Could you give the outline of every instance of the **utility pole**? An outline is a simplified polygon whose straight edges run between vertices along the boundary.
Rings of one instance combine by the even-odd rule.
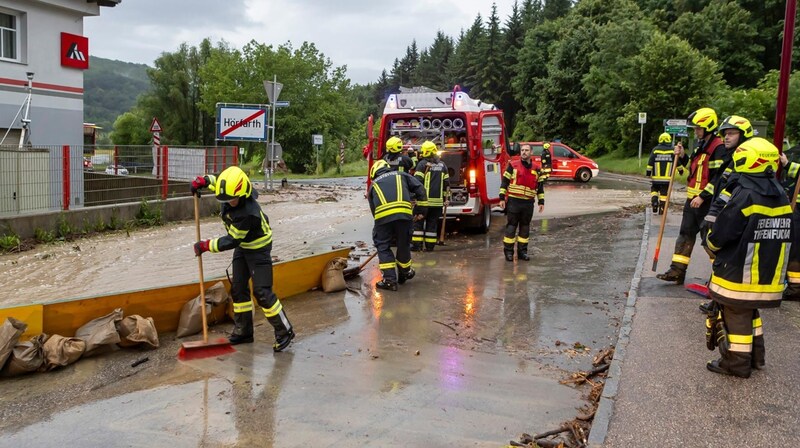
[[[27,91],[28,93],[25,102],[25,108],[22,120],[22,128],[19,143],[19,149],[22,149],[26,143],[26,140],[29,139],[30,131],[30,125],[31,121],[29,115],[32,96],[32,81],[34,77],[34,72],[27,72]]]
[[[275,130],[276,103],[282,89],[283,85],[277,82],[277,76],[274,74],[272,82],[268,81],[264,81],[264,84],[267,95],[271,105],[272,113],[272,123],[271,127],[272,131],[271,143],[268,138],[268,147],[265,156],[268,160],[268,164],[265,168],[265,187],[268,184],[267,190],[273,190],[273,177],[272,173],[274,168]]]

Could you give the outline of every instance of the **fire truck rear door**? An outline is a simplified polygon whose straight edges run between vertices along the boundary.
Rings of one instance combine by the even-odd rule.
[[[499,198],[499,192],[502,174],[502,167],[500,162],[500,158],[504,148],[504,125],[502,112],[498,111],[481,112],[480,138],[481,144],[483,171],[483,175],[485,179],[485,191],[486,197],[490,200],[494,200]]]

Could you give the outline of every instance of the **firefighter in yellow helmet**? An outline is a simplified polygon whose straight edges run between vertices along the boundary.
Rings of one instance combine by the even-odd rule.
[[[234,329],[229,339],[232,345],[253,342],[253,306],[249,282],[252,278],[252,293],[267,319],[274,329],[275,339],[273,350],[279,352],[285,349],[295,336],[293,328],[287,317],[280,301],[273,291],[273,277],[271,253],[272,243],[272,233],[268,218],[263,212],[257,201],[257,194],[247,176],[239,167],[233,166],[226,169],[216,178],[212,175],[198,176],[191,184],[191,192],[197,195],[202,188],[209,188],[221,203],[221,215],[227,234],[221,237],[196,242],[193,247],[197,257],[208,251],[214,253],[233,249],[231,288],[234,312]]]
[[[709,362],[706,367],[713,372],[747,378],[753,369],[762,369],[765,365],[765,353],[762,326],[758,308],[779,307],[784,286],[782,273],[787,269],[787,253],[794,233],[791,207],[782,187],[775,178],[779,157],[778,149],[765,139],[756,137],[747,141],[737,148],[732,156],[734,168],[738,175],[736,188],[730,193],[730,198],[713,223],[707,239],[708,248],[716,253],[712,269],[709,293],[714,309],[706,323],[708,348],[712,350],[716,344],[722,357],[718,360]]]
[[[551,150],[552,152],[551,143],[547,142],[543,144],[543,149],[541,157],[541,173],[540,182],[544,182],[550,177],[552,170],[552,157]]]
[[[422,250],[433,251],[438,241],[438,227],[439,219],[443,217],[443,208],[449,197],[449,176],[447,167],[437,154],[437,145],[431,141],[425,141],[421,146],[421,158],[415,169],[414,175],[424,186],[427,196],[427,201],[417,201],[416,207],[424,207],[427,211],[425,220],[414,221],[411,251],[417,251]]]
[[[410,237],[413,219],[423,219],[426,212],[425,207],[420,207],[416,210],[417,216],[413,216],[412,201],[425,202],[427,198],[424,187],[416,178],[404,172],[392,170],[386,160],[377,160],[370,169],[371,184],[367,196],[374,219],[373,241],[377,251],[382,278],[375,286],[380,289],[396,291],[399,285],[415,277],[415,272],[411,267]],[[396,241],[396,255],[391,251],[392,241]]]
[[[690,114],[688,120],[693,128],[698,145],[690,154],[685,153],[682,143],[675,144],[674,151],[679,157],[679,166],[688,166],[689,170],[687,181],[687,198],[683,208],[683,213],[678,238],[676,239],[672,262],[668,271],[657,275],[657,279],[683,284],[696,239],[706,215],[709,210],[714,192],[715,180],[720,174],[725,148],[722,140],[716,134],[719,123],[716,112],[710,108],[701,108]],[[701,238],[706,236],[702,233]]]
[[[646,170],[646,176],[651,177],[651,198],[652,212],[655,214],[663,214],[666,202],[669,183],[672,175],[674,154],[672,143],[672,136],[668,133],[663,133],[659,136],[658,143],[651,151]]]
[[[390,137],[386,142],[385,147],[387,148],[383,158],[388,164],[392,170],[405,172],[408,173],[413,169],[414,164],[411,158],[403,154],[403,143],[401,139],[397,137]]]

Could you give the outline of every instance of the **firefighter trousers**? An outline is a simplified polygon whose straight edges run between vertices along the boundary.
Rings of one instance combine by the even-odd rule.
[[[727,343],[720,343],[719,348],[721,356],[720,366],[740,376],[749,376],[753,367],[762,368],[765,364],[765,348],[761,318],[758,309],[734,307],[722,305],[722,315],[727,333]]]
[[[504,253],[513,255],[515,243],[519,254],[527,254],[530,231],[530,225],[534,209],[534,200],[524,200],[511,197],[507,200],[506,206],[507,222],[503,239],[504,247]]]
[[[793,240],[791,245],[788,265],[787,270],[787,287],[783,295],[783,300],[792,300],[796,301],[800,300],[800,230],[793,234]],[[795,229],[800,229],[800,206],[796,206],[793,215]]]
[[[652,209],[653,213],[663,214],[666,203],[667,195],[669,184],[659,181],[652,181],[651,184],[651,201]]]
[[[382,273],[384,281],[390,283],[397,283],[398,279],[398,270],[401,275],[405,275],[411,267],[411,255],[409,239],[412,220],[396,220],[381,224],[376,224],[373,229],[373,242],[377,250],[379,262],[379,267]],[[391,249],[391,242],[396,239],[397,246],[396,251],[396,256]]]
[[[671,270],[677,271],[685,274],[690,261],[691,254],[705,217],[709,210],[711,201],[704,201],[700,208],[692,208],[690,204],[691,199],[687,199],[684,205],[682,219],[678,238],[676,239],[674,252],[672,257]],[[706,235],[701,234],[701,238],[704,244]]]
[[[439,221],[442,217],[443,211],[443,207],[427,207],[427,214],[424,220],[413,222],[412,247],[415,250],[419,250],[423,245],[427,251],[433,251],[438,241],[438,237]]]
[[[251,291],[250,280],[252,280],[252,294],[261,308],[270,324],[273,326],[276,339],[283,337],[291,331],[292,327],[286,315],[278,298],[272,290],[273,280],[271,253],[271,243],[264,248],[255,250],[249,250],[238,248],[234,249],[232,264],[231,293],[234,311],[234,336],[247,337],[253,335],[253,304],[251,298]]]

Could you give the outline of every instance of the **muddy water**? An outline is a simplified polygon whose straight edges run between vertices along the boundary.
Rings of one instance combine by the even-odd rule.
[[[503,216],[497,215],[488,235],[457,233],[433,253],[414,253],[418,276],[396,292],[376,291],[372,285],[379,274],[375,265],[350,284],[350,290],[336,294],[310,293],[283,302],[299,336],[287,353],[272,355],[270,328],[258,315],[255,344],[238,346],[235,354],[184,363],[174,361],[178,342],[165,334],[157,351],[122,350],[113,354],[81,360],[73,366],[50,373],[0,381],[0,446],[114,446],[499,446],[523,432],[533,433],[552,429],[572,417],[583,403],[582,391],[559,383],[568,373],[589,367],[593,355],[613,342],[638,252],[642,221],[641,213],[627,212],[553,219],[570,213],[568,199],[577,188],[572,184],[550,185],[546,212],[535,217],[531,240],[532,262],[507,263],[501,256]],[[587,188],[593,199],[580,198],[582,209],[637,204],[647,199],[622,188]],[[351,217],[319,236],[317,241],[340,237],[342,230],[356,225]],[[131,361],[145,357],[150,360],[133,369]],[[230,325],[211,328],[215,335],[226,332]],[[311,212],[324,206],[309,202]],[[291,242],[301,248],[316,243]]]
[[[129,232],[116,232],[73,241],[39,246],[31,251],[0,256],[0,276],[3,280],[3,287],[0,291],[0,306],[40,303],[197,281],[197,267],[192,248],[195,237],[194,223],[189,221]],[[294,185],[275,194],[263,194],[259,199],[269,217],[274,236],[272,255],[283,261],[330,249],[334,245],[353,245],[360,241],[371,242],[369,209],[364,200],[363,177],[318,185]],[[623,206],[646,203],[647,198],[640,185],[595,179],[587,184],[568,182],[551,182],[547,187],[545,213],[535,218],[561,217],[615,210]],[[230,262],[230,254],[208,254],[203,258],[206,278],[222,277]],[[201,234],[204,238],[224,235],[224,229],[218,217],[202,219]],[[495,214],[493,220],[504,219],[502,215]]]

